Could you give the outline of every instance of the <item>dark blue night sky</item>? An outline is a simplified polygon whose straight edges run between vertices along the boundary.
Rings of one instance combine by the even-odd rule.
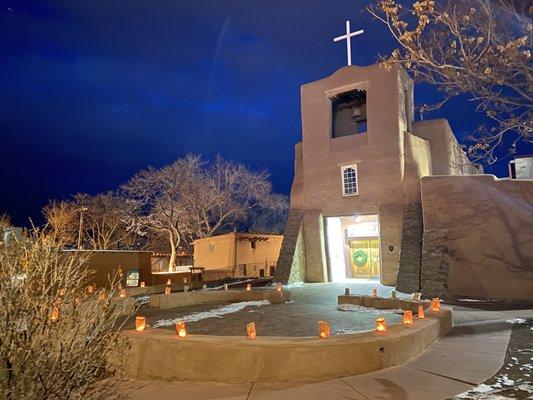
[[[149,165],[159,167],[189,152],[202,153],[208,158],[217,154],[246,164],[255,169],[265,168],[270,171],[276,191],[288,193],[293,176],[293,145],[300,140],[299,88],[301,84],[326,76],[345,64],[345,44],[332,42],[332,38],[343,33],[345,19],[351,19],[353,29],[366,29],[365,34],[352,40],[354,64],[363,65],[374,63],[379,55],[387,52],[394,46],[383,25],[371,19],[364,9],[365,2],[357,0],[265,0],[243,1],[207,0],[186,1],[174,0],[75,0],[51,1],[0,0],[0,123],[2,171],[0,177],[0,210],[12,215],[16,224],[27,225],[27,217],[39,219],[41,207],[51,198],[64,198],[77,192],[95,193],[115,188],[137,171]],[[433,116],[447,116],[458,137],[475,127],[481,119],[460,99]],[[418,88],[417,102],[426,102],[435,96],[430,88]],[[487,171],[505,175],[507,159]]]

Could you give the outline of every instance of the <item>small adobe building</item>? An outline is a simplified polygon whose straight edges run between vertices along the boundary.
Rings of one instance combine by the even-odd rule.
[[[379,278],[382,284],[396,286],[403,291],[423,291],[425,295],[518,298],[533,298],[523,279],[533,280],[533,246],[526,245],[533,242],[533,182],[525,180],[502,181],[491,175],[484,175],[481,167],[470,162],[445,119],[415,121],[413,83],[405,71],[398,66],[386,71],[378,65],[343,67],[328,77],[301,86],[302,141],[295,145],[295,172],[290,199],[291,209],[274,281],[340,282],[355,278]],[[493,224],[474,232],[463,232],[469,214],[470,221],[483,220],[491,213],[495,215]],[[512,289],[506,289],[500,284],[502,277],[513,280]],[[490,203],[477,211],[478,201],[486,198]],[[510,247],[504,257],[500,251],[503,246]],[[485,248],[488,239],[493,248]],[[506,206],[500,203],[513,198]]]
[[[195,240],[193,244],[194,248],[194,266],[198,268],[205,268],[204,274],[209,277],[216,275],[238,277],[265,277],[274,275],[281,247],[283,236],[279,235],[244,233],[233,232]]]

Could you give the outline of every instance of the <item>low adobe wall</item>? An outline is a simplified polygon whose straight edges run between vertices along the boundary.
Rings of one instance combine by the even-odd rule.
[[[395,298],[397,299],[389,298],[375,297],[355,295],[338,295],[338,304],[349,304],[378,309],[396,309],[409,310],[416,314],[418,310],[418,306],[422,305],[427,312],[431,302],[427,300],[416,301],[412,301]]]
[[[196,281],[185,284],[183,283],[172,284],[170,285],[162,284],[154,285],[142,287],[131,287],[125,288],[129,296],[135,296],[150,295],[164,293],[165,287],[170,286],[173,292],[183,292],[185,286],[189,286],[189,290],[201,289],[204,283],[205,282]]]
[[[130,344],[129,351],[122,355],[124,374],[130,378],[143,379],[228,382],[233,383],[321,380],[370,372],[400,364],[416,356],[452,327],[452,310],[446,307],[437,313],[427,313],[425,320],[416,319],[413,326],[394,325],[389,327],[387,333],[368,332],[360,334],[338,335],[326,340],[312,337],[266,337],[258,336],[256,340],[233,336],[189,335],[181,340],[173,331],[160,329],[148,329],[144,332],[128,331],[123,332]],[[381,303],[383,299],[370,299],[369,304],[375,308],[384,305],[388,308],[398,308],[406,304],[402,301]],[[341,296],[341,301],[363,304],[368,300],[359,296]],[[419,303],[411,303],[408,308],[416,307]]]
[[[209,303],[232,302],[256,301],[267,300],[274,304],[280,304],[291,300],[291,295],[289,291],[284,289],[280,292],[266,289],[262,290],[235,290],[205,290],[189,292],[179,292],[167,294],[156,294],[150,296],[150,307],[164,309]]]

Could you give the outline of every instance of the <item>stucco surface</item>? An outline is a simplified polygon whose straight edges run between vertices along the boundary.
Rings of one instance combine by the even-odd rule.
[[[357,66],[347,66],[322,79],[301,86],[302,141],[295,146],[295,172],[291,193],[291,208],[303,214],[303,226],[305,279],[309,282],[323,282],[331,279],[327,258],[323,220],[328,217],[378,214],[380,230],[381,283],[394,286],[399,268],[399,262],[401,250],[412,253],[416,245],[420,254],[420,237],[410,241],[402,238],[403,228],[409,228],[409,221],[404,221],[404,206],[421,202],[420,179],[432,175],[452,175],[479,174],[483,170],[470,164],[466,156],[445,119],[414,121],[414,98],[413,83],[405,71],[398,66],[386,71],[376,64],[363,67]],[[355,89],[366,91],[366,100],[367,132],[332,138],[332,100],[338,95]],[[357,165],[357,195],[342,196],[341,167]],[[446,235],[434,239],[435,244],[446,240]]]
[[[181,340],[172,330],[150,329],[144,332],[128,331],[124,332],[130,343],[130,351],[123,355],[125,363],[125,375],[137,379],[192,380],[240,383],[247,382],[280,382],[300,380],[317,380],[365,373],[396,365],[413,358],[451,328],[452,315],[451,309],[443,308],[441,312],[429,314],[427,319],[415,321],[415,326],[407,327],[399,325],[389,327],[389,331],[384,334],[373,332],[355,335],[339,335],[326,340],[313,338],[259,337],[255,340],[238,337],[200,335],[190,335]],[[373,306],[380,306],[378,301]]]
[[[455,175],[478,174],[483,172],[482,168],[478,166],[474,167],[469,161],[464,151],[458,142],[447,120],[442,118],[432,120],[420,121],[413,122],[413,133],[417,136],[426,140],[429,146],[431,157],[431,167],[433,175]]]
[[[87,268],[92,271],[92,281],[98,287],[108,287],[111,278],[117,274],[120,267],[124,275],[121,283],[126,286],[126,272],[131,269],[139,271],[140,276],[139,281],[145,281],[147,285],[152,285],[151,262],[151,252],[137,251],[90,251],[86,264]],[[68,251],[64,254],[74,253],[76,251]]]
[[[220,269],[242,265],[246,265],[250,267],[246,272],[248,276],[258,276],[258,271],[253,271],[253,267],[259,267],[267,269],[271,266],[275,266],[279,256],[283,236],[279,235],[272,235],[237,233],[234,232],[226,234],[200,239],[194,241],[194,265],[208,269]],[[269,275],[270,270],[266,270],[264,274]],[[252,239],[254,244],[252,248]]]
[[[181,292],[166,294],[155,294],[150,296],[150,307],[159,308],[173,308],[206,303],[214,303],[254,301],[268,300],[273,304],[280,304],[291,300],[291,292],[285,289],[280,292],[273,290],[265,289],[263,290],[215,290],[211,291],[205,290],[189,292]]]
[[[422,180],[422,196],[424,220],[424,262],[422,270],[422,291],[430,295],[439,290],[446,292],[451,296],[456,296],[503,299],[533,299],[533,181],[499,180],[490,175],[469,176],[427,177]]]

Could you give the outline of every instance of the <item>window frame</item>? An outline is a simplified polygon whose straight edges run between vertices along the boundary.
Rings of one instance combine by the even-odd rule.
[[[132,268],[127,270],[126,269],[125,278],[125,283],[126,287],[138,287],[141,279],[141,272],[139,268]],[[133,274],[137,274],[136,284],[132,285],[128,283],[130,280],[133,281],[135,280],[129,276]]]
[[[341,169],[341,174],[342,196],[345,197],[357,196],[359,193],[359,184],[358,171],[357,164],[353,164],[349,165],[341,166],[340,171]],[[353,193],[346,193],[346,184],[344,176],[344,172],[348,169],[353,169],[355,173],[355,192]]]

